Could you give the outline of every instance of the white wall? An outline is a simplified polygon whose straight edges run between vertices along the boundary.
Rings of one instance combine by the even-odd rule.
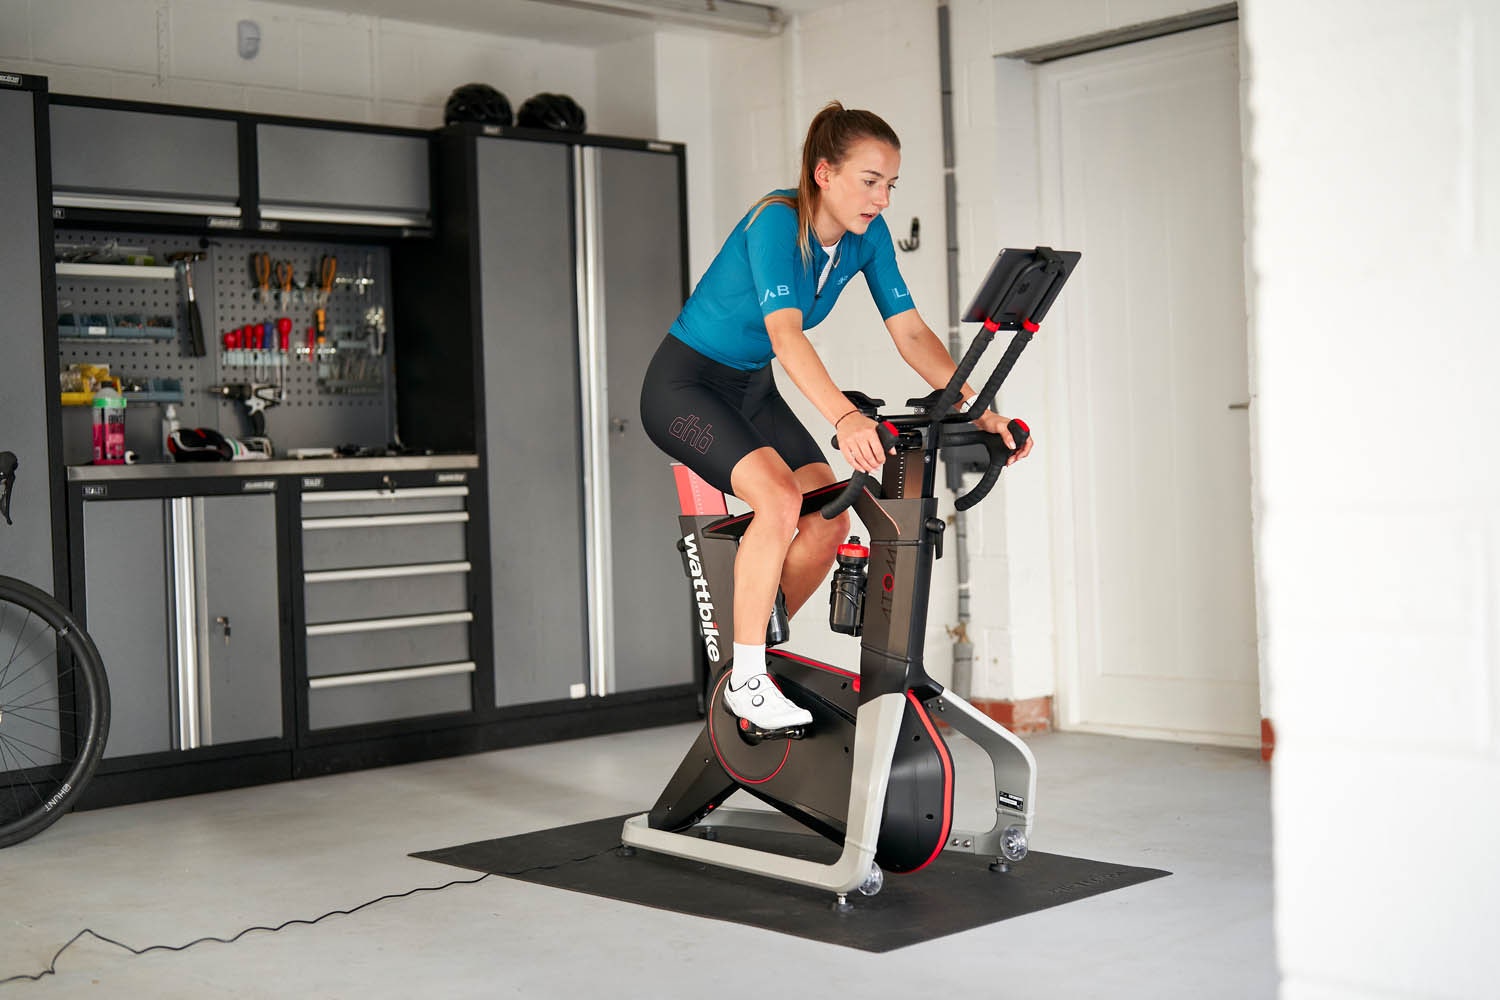
[[[1277,939],[1287,998],[1495,997],[1500,910],[1500,659],[1500,470],[1494,440],[1500,409],[1492,378],[1500,366],[1493,288],[1500,257],[1500,10],[1487,0],[1301,3],[1296,0],[1254,0],[1243,22],[1251,61],[1252,150],[1257,170],[1254,264],[1258,275],[1261,556],[1277,744],[1274,783]]]
[[[946,341],[946,289],[939,79],[935,6],[925,0],[860,0],[798,16],[779,41],[730,44],[714,82],[715,120],[749,125],[717,146],[719,240],[755,200],[774,187],[795,187],[802,140],[811,117],[830,99],[874,111],[887,120],[903,141],[900,179],[886,217],[897,239],[906,235],[913,216],[922,220],[922,245],[914,252],[897,254],[918,310]],[[830,317],[808,334],[837,384],[898,404],[929,390],[900,359],[867,292],[858,281],[841,298]],[[928,669],[942,681],[951,672],[951,641],[944,631],[955,617],[953,559],[937,564],[927,638]],[[798,650],[847,662],[857,657],[857,641],[831,634],[826,629],[827,603],[819,592],[792,626]],[[848,473],[834,449],[825,446],[833,431],[780,371],[782,392],[833,460],[836,472]]]
[[[249,0],[0,0],[0,61],[8,70],[47,76],[52,92],[422,128],[440,127],[444,102],[455,85],[484,81],[504,92],[515,106],[540,90],[569,93],[590,111],[593,131],[610,131],[617,104],[600,117],[596,111],[595,56],[593,49]],[[236,53],[236,23],[243,18],[259,22],[262,48],[254,60],[242,60]]]

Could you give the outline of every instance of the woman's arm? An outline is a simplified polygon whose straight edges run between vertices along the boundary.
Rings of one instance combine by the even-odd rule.
[[[942,342],[913,308],[890,317],[885,324],[899,352],[908,365],[934,389],[944,388],[958,366]],[[1008,447],[1014,448],[1015,443],[1008,428],[1008,418],[987,410],[974,418],[975,425],[988,433],[999,434]],[[1026,456],[1033,447],[1030,439],[1010,461],[1015,461]],[[962,388],[962,400],[967,401],[978,393],[966,383]]]
[[[795,307],[771,312],[764,319],[775,355],[795,385],[836,430],[841,452],[848,463],[858,471],[872,472],[884,462],[884,454],[874,422],[858,413],[834,382],[803,330],[801,311]]]

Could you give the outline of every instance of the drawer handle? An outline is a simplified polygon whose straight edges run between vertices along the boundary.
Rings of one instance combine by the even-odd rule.
[[[79,192],[53,192],[53,205],[60,207],[87,209],[99,209],[229,217],[241,217],[241,209],[233,201],[195,200],[184,200],[137,196],[108,195]]]
[[[428,575],[469,573],[472,567],[469,561],[430,564],[416,564],[336,570],[306,571],[304,577],[306,584],[395,578]]]
[[[361,501],[370,500],[385,501],[430,498],[465,497],[469,495],[469,489],[466,485],[455,487],[425,487],[403,488],[395,492],[381,489],[355,490],[304,493],[302,499],[304,503]]]
[[[445,512],[447,513],[380,515],[305,519],[301,522],[304,530],[340,529],[366,527],[388,527],[431,524],[464,523],[469,520],[469,512]]]
[[[314,690],[368,684],[390,682],[467,673],[473,673],[477,668],[473,661],[462,662],[350,674],[312,678],[308,681],[310,689]]]
[[[377,211],[326,207],[305,208],[291,205],[262,202],[259,215],[264,219],[305,222],[323,222],[358,225],[425,228],[431,226],[431,218],[424,212]]]
[[[335,635],[450,624],[468,623],[473,620],[473,613],[469,611],[336,622],[306,626],[306,635],[311,636]]]

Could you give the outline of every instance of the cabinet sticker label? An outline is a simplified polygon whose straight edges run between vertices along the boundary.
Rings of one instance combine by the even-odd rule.
[[[276,487],[276,482],[273,478],[263,480],[248,480],[242,483],[242,492],[261,492],[274,491]]]

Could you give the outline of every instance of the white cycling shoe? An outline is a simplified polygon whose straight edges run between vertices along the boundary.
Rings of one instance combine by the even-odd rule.
[[[739,718],[762,730],[771,731],[806,726],[812,723],[812,714],[790,701],[780,690],[768,673],[760,673],[736,688],[732,678],[726,683],[724,699],[728,708]]]

